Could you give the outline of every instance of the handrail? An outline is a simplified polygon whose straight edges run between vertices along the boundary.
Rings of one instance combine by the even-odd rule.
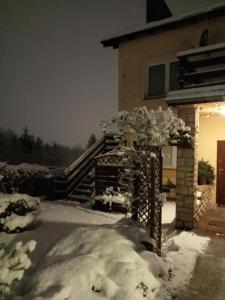
[[[65,188],[65,193],[68,195],[81,181],[85,176],[87,176],[91,169],[94,167],[95,163],[95,157],[102,153],[103,153],[107,150],[107,146],[110,140],[113,139],[114,141],[114,135],[108,134],[106,134],[95,143],[84,153],[76,160],[69,166],[64,170],[64,181],[66,185]]]
[[[64,170],[64,175],[67,176],[83,162],[87,159],[87,157],[91,155],[91,153],[95,151],[101,144],[105,142],[105,136],[104,136],[96,142],[84,153],[68,167]]]

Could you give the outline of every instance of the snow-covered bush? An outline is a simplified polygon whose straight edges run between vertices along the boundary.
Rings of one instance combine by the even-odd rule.
[[[170,108],[163,110],[159,108],[156,110],[149,110],[145,107],[139,107],[129,111],[122,111],[110,121],[102,124],[104,133],[112,132],[116,130],[122,137],[118,150],[124,152],[123,157],[124,173],[121,177],[124,186],[131,195],[130,200],[130,211],[132,218],[146,226],[150,227],[151,248],[160,255],[161,239],[158,229],[161,224],[161,209],[165,196],[161,191],[160,185],[162,169],[162,153],[163,147],[167,145],[172,140],[178,140],[182,134],[186,134],[191,128],[186,127],[184,121],[176,116]]]
[[[103,195],[97,196],[95,197],[95,201],[102,201],[104,205],[105,204],[109,204],[109,208],[111,212],[112,207],[112,203],[116,203],[120,204],[124,207],[125,207],[126,209],[129,204],[129,199],[131,195],[128,193],[123,193],[121,192],[119,186],[117,189],[113,187],[110,187],[106,188],[105,192]]]
[[[125,167],[125,173],[129,183],[127,187],[129,192],[134,196],[133,181],[137,179],[136,186],[141,187],[144,183],[149,194],[150,194],[151,184],[151,164],[153,159],[157,159],[157,149],[162,150],[164,146],[166,146],[171,139],[178,139],[182,133],[185,133],[191,129],[186,127],[183,120],[175,116],[171,109],[163,110],[159,108],[156,110],[149,110],[145,107],[134,108],[132,111],[122,111],[110,121],[102,123],[104,133],[116,131],[125,137],[127,132],[133,135],[134,145],[123,145],[124,141],[124,137],[121,141],[120,149],[124,154],[123,162]],[[159,195],[157,195],[159,200],[163,198]],[[141,185],[137,183],[141,181]]]
[[[14,247],[10,249],[6,252],[4,249],[0,249],[0,299],[3,299],[8,296],[13,296],[13,289],[16,284],[23,278],[24,271],[29,268],[31,264],[31,261],[27,254],[34,250],[36,246],[36,242],[32,240],[25,244],[21,242],[16,243]]]
[[[165,146],[171,138],[178,138],[181,132],[186,132],[190,130],[190,128],[185,126],[184,120],[176,117],[170,108],[163,110],[160,107],[156,110],[149,110],[145,107],[139,107],[134,109],[131,111],[124,111],[120,112],[117,116],[113,117],[111,121],[106,122],[102,122],[103,132],[111,132],[117,130],[118,133],[122,134],[126,131],[133,132],[135,136],[135,140],[137,145],[142,148],[146,148],[147,145],[156,146]]]
[[[36,195],[44,192],[43,180],[49,173],[49,169],[46,167],[34,164],[23,163],[19,165],[9,165],[5,163],[0,162],[0,173],[3,177],[2,181],[7,192],[9,193],[14,192],[27,193],[32,195]]]
[[[11,232],[19,232],[28,228],[33,222],[40,211],[40,202],[39,198],[32,197],[24,194],[0,194],[0,230],[10,233]]]

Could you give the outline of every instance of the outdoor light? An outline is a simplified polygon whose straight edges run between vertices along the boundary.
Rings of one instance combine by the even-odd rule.
[[[221,107],[217,107],[216,109],[221,115],[225,116],[225,106],[219,106]]]

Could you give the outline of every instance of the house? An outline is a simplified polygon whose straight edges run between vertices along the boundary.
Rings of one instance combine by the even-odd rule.
[[[138,106],[145,106],[152,110],[160,106],[164,108],[169,107],[190,126],[194,142],[192,147],[188,149],[184,148],[168,147],[166,152],[170,152],[170,158],[165,161],[164,166],[163,177],[169,179],[176,179],[176,228],[183,228],[192,229],[199,220],[209,199],[210,191],[207,186],[198,187],[198,160],[203,159],[210,162],[216,171],[216,181],[212,191],[211,201],[220,205],[225,205],[225,60],[225,6],[224,1],[215,1],[215,5],[181,15],[175,16],[164,5],[161,18],[158,10],[155,19],[147,12],[147,23],[141,27],[112,36],[102,40],[103,46],[118,49],[119,79],[119,110],[129,110]],[[147,1],[148,8],[157,8],[156,1]],[[162,3],[174,2],[166,0]]]

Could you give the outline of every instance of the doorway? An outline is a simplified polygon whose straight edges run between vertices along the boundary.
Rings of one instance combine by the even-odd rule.
[[[225,140],[221,141],[217,141],[217,184],[216,201],[219,206],[221,205],[225,205]]]

